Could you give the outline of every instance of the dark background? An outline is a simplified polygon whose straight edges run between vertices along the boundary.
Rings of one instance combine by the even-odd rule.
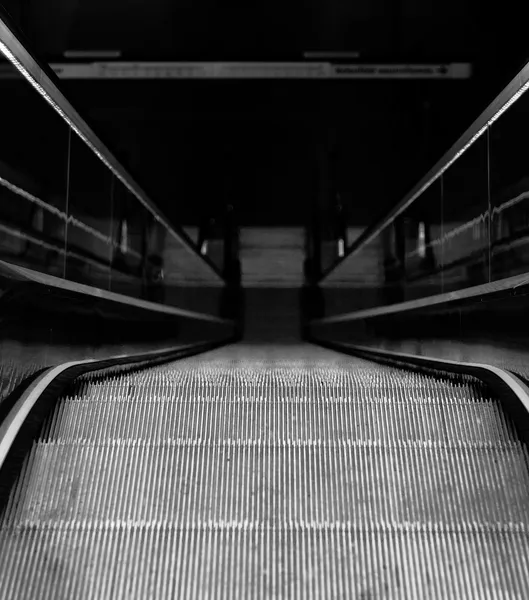
[[[302,60],[304,51],[359,51],[361,62],[393,62],[464,61],[473,63],[474,75],[470,80],[267,81],[63,81],[63,86],[72,101],[153,198],[177,224],[192,225],[217,212],[228,202],[237,208],[241,225],[303,225],[312,202],[329,203],[340,193],[352,225],[367,225],[403,196],[494,97],[529,57],[521,3],[495,11],[474,0],[419,0],[346,2],[331,0],[262,3],[152,0],[3,0],[4,7],[21,28],[36,51],[45,61],[62,61],[65,50],[120,49],[123,60]]]

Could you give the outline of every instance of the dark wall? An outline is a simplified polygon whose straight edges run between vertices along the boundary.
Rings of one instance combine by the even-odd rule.
[[[245,303],[245,320],[244,339],[245,343],[299,343],[300,335],[299,290],[290,288],[249,288],[244,291]]]

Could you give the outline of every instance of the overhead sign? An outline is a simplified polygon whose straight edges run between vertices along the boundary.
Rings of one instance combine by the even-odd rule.
[[[187,63],[175,62],[113,62],[74,63],[56,63],[50,65],[59,77],[65,79],[466,79],[472,75],[471,63],[423,64],[339,64],[327,62],[271,63],[214,63],[192,62]]]
[[[424,65],[418,64],[392,64],[372,65],[368,64],[332,65],[334,77],[369,78],[393,78],[416,79],[462,79],[469,78],[472,73],[471,63],[450,63],[448,64]]]

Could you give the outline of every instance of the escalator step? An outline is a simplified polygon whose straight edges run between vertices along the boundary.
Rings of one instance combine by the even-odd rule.
[[[318,598],[529,598],[529,475],[527,450],[495,397],[474,378],[436,378],[358,360],[308,346],[263,349],[240,345],[160,367],[108,378],[85,376],[79,380],[76,394],[61,399],[34,442],[0,521],[0,597],[117,598],[133,597],[224,598],[269,597]]]

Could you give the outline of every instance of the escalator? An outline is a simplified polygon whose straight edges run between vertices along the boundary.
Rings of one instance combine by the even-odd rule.
[[[158,190],[155,201],[125,167],[130,136],[118,136],[121,158],[114,154],[68,99],[68,92],[84,95],[87,81],[63,89],[57,76],[66,72],[42,62],[0,7],[0,51],[5,119],[0,185],[0,599],[170,598],[417,599],[529,599],[529,391],[516,376],[528,378],[529,261],[526,242],[529,189],[521,148],[529,109],[528,64],[417,184],[374,223],[377,193],[369,181],[369,203],[355,186],[359,170],[342,169],[338,153],[350,147],[350,128],[317,101],[292,131],[308,150],[291,153],[303,162],[288,177],[287,153],[266,151],[274,133],[244,118],[243,137],[230,136],[225,170],[215,149],[196,161],[194,128],[179,132],[183,150],[168,150],[150,135],[147,152],[162,156],[147,188]],[[209,149],[219,122],[248,105],[262,111],[265,104],[236,85],[237,103],[204,80],[205,96],[174,85],[167,115],[208,124],[203,146]],[[301,62],[279,71],[260,63],[259,72],[286,82],[276,95],[282,116],[285,98],[306,97],[305,81],[294,89],[293,79],[338,74],[338,62],[314,69]],[[212,64],[203,73],[251,76],[251,66]],[[244,199],[247,209],[267,202],[239,228],[233,210]],[[163,123],[157,94],[148,93],[157,102],[141,107],[141,117]],[[352,122],[375,117],[339,101]],[[264,160],[273,179],[251,169]],[[395,175],[404,162],[397,151],[391,161]],[[276,198],[297,199],[290,213]],[[111,67],[104,79],[118,94]],[[303,337],[322,346],[298,342],[300,323]],[[255,162],[251,144],[264,149]],[[203,213],[207,223],[192,235]],[[111,99],[113,90],[105,88],[99,96]],[[230,149],[241,147],[242,164]],[[221,109],[211,112],[210,95]],[[488,370],[499,382],[478,374]]]
[[[87,374],[78,378],[45,419],[6,498],[0,521],[0,594],[1,598],[529,598],[529,477],[527,449],[501,403],[488,386],[471,376],[419,372],[381,365],[307,344],[277,346],[240,343],[153,368]]]

